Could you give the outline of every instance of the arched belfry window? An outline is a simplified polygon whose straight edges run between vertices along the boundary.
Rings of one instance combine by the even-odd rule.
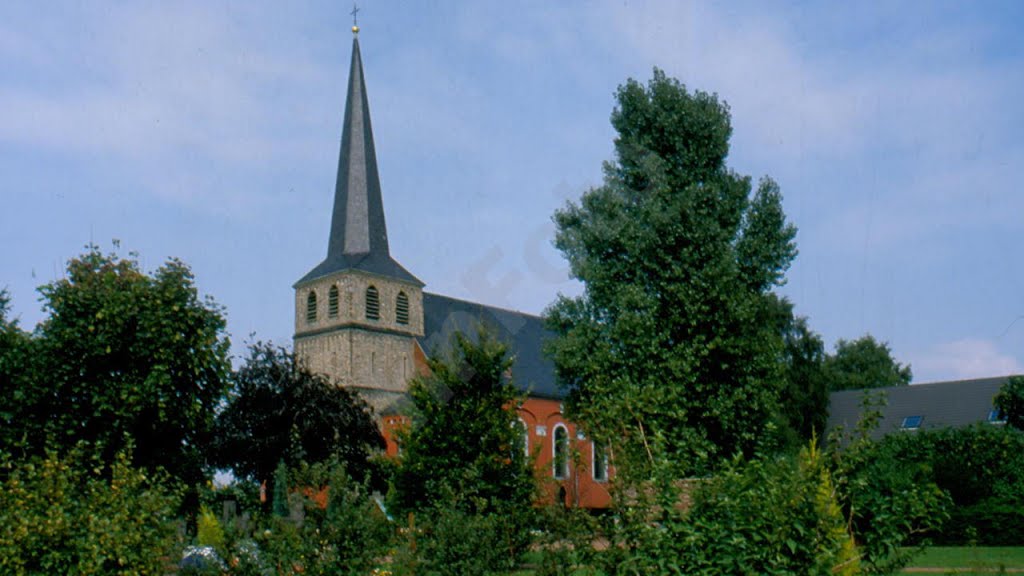
[[[407,325],[409,322],[409,301],[408,297],[404,291],[400,291],[397,296],[396,301],[396,321],[398,324]]]
[[[315,291],[309,291],[307,298],[307,302],[306,317],[307,323],[314,323],[317,319],[317,299]]]
[[[337,285],[332,285],[329,291],[328,298],[328,316],[335,319],[338,315],[339,305],[339,291]]]
[[[555,425],[553,441],[553,476],[557,479],[566,479],[569,475],[569,446],[567,429],[562,424]]]
[[[366,319],[371,320],[378,320],[380,316],[380,298],[378,290],[372,285],[366,289],[365,298],[366,309],[365,312]]]

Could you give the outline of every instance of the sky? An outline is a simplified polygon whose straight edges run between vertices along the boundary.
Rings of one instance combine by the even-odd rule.
[[[1024,166],[1024,2],[708,2],[607,0],[547,2],[365,0],[359,7],[360,38],[392,255],[436,293],[539,314],[560,294],[580,293],[553,241],[552,213],[602,181],[602,163],[612,158],[611,115],[616,87],[629,78],[647,81],[657,66],[692,89],[716,93],[732,110],[731,168],[756,179],[769,175],[779,183],[800,251],[781,290],[828,344],[869,334],[889,344],[897,360],[911,365],[917,382],[1024,373],[1024,200],[1018,171]],[[62,277],[67,262],[92,242],[105,251],[136,252],[148,272],[175,256],[191,266],[200,291],[224,306],[236,357],[253,338],[289,345],[294,325],[293,284],[325,257],[352,40],[351,3],[334,1],[8,1],[0,3],[0,285],[11,294],[13,315],[29,330],[44,317],[36,287]]]

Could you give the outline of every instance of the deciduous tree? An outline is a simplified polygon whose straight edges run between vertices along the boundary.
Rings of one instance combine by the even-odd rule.
[[[820,335],[811,330],[806,317],[793,315],[792,303],[783,298],[777,298],[779,324],[783,340],[782,355],[782,364],[784,376],[784,385],[780,394],[780,421],[789,434],[788,443],[795,446],[805,446],[814,438],[823,438],[828,414],[828,382],[823,368],[826,356],[824,343]]]
[[[514,409],[522,399],[508,376],[512,361],[506,346],[482,329],[475,341],[460,333],[454,334],[449,356],[429,359],[430,375],[417,377],[410,382],[409,391],[413,406],[411,427],[402,442],[402,453],[395,484],[395,501],[403,510],[413,510],[443,503],[471,513],[505,504],[529,508],[534,496],[534,479],[523,446],[522,432]]]
[[[402,454],[396,470],[391,500],[401,512],[417,512],[419,534],[410,552],[425,571],[440,574],[487,574],[512,568],[529,543],[532,511],[536,491],[534,475],[523,447],[523,430],[518,424],[516,409],[522,399],[510,377],[511,360],[506,346],[481,327],[475,339],[455,332],[449,350],[438,350],[429,361],[430,373],[412,380],[408,389],[413,404],[411,428],[402,440]]]
[[[605,165],[605,182],[555,213],[556,245],[568,260],[572,275],[583,283],[584,293],[577,298],[561,297],[547,311],[548,325],[558,336],[550,347],[560,380],[570,391],[568,409],[593,437],[620,445],[616,458],[630,457],[633,471],[644,461],[668,456],[682,473],[699,472],[737,452],[749,453],[775,438],[770,423],[776,419],[783,376],[779,361],[783,343],[767,295],[779,283],[795,254],[795,228],[785,220],[779,187],[769,178],[762,179],[753,192],[750,178],[736,174],[725,165],[731,131],[728,107],[711,94],[692,92],[657,69],[646,87],[633,79],[619,87],[612,123],[617,132],[614,160]]]
[[[851,341],[841,339],[837,341],[834,353],[828,356],[825,361],[825,368],[830,390],[864,389],[906,385],[910,383],[912,374],[910,366],[901,364],[894,359],[887,343],[877,341],[872,335],[866,335]]]
[[[38,327],[34,336],[39,365],[28,415],[45,433],[45,439],[59,448],[84,443],[108,463],[128,445],[134,445],[133,463],[150,470],[162,468],[178,479],[194,486],[204,478],[205,451],[209,443],[215,410],[227,386],[229,344],[222,309],[210,298],[200,298],[189,267],[172,258],[151,275],[142,271],[134,255],[124,259],[115,254],[104,254],[91,245],[85,253],[69,262],[65,277],[40,287],[47,318]]]
[[[6,290],[0,290],[0,449],[14,452],[23,456],[26,445],[40,433],[40,421],[30,418],[29,411],[32,399],[38,392],[35,386],[33,359],[37,356],[31,350],[33,342],[29,334],[20,329],[16,320],[9,318],[9,297]]]
[[[1002,413],[1008,424],[1020,430],[1024,430],[1024,377],[1020,376],[1014,376],[1009,378],[995,398],[995,405]]]
[[[353,393],[321,375],[313,374],[288,350],[258,341],[250,346],[248,359],[232,376],[226,407],[217,417],[215,461],[218,466],[229,468],[238,476],[258,481],[272,481],[279,462],[294,468],[302,462],[313,464],[335,459],[346,466],[348,474],[361,479],[368,471],[368,459],[372,451],[383,446],[383,440],[366,404]]]

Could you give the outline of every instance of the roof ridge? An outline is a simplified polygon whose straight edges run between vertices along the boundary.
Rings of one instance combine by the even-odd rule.
[[[478,306],[508,313],[520,315],[542,320],[544,319],[543,315],[526,312],[509,308],[476,302],[462,298],[454,297],[432,292],[424,291],[424,295],[435,296],[464,303]]]

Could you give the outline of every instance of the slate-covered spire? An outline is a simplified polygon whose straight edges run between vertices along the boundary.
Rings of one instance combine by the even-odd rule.
[[[379,176],[358,38],[357,34],[353,39],[351,63],[346,102],[327,258],[298,282],[302,282],[345,269],[356,269],[423,284],[390,257]],[[353,32],[357,33],[359,28],[353,27]]]
[[[388,241],[367,96],[363,74],[358,37],[354,37],[350,71],[334,202],[333,216],[329,243],[328,258],[340,254],[354,255],[375,252],[389,253]]]

